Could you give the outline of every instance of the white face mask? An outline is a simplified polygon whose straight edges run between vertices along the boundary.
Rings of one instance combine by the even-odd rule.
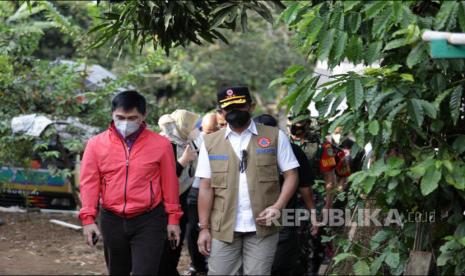
[[[138,130],[140,126],[140,124],[134,121],[124,120],[119,120],[114,118],[114,120],[115,126],[120,133],[122,135],[126,138],[127,137]]]
[[[161,128],[163,133],[173,142],[179,145],[183,145],[187,142],[182,139],[181,139],[178,131],[175,124],[173,123],[167,123],[169,124],[162,125]]]

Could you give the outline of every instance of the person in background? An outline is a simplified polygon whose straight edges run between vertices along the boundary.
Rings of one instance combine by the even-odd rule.
[[[222,129],[226,127],[227,125],[227,123],[223,114],[221,111],[221,109],[218,109],[216,113],[216,118],[217,124],[219,129]]]
[[[317,215],[320,216],[323,211],[331,208],[333,203],[337,178],[335,170],[336,166],[336,152],[327,138],[321,139],[321,130],[316,119],[310,117],[310,112],[307,110],[299,114],[291,114],[288,118],[288,127],[290,134],[292,143],[296,144],[303,149],[306,154],[315,177],[315,180],[323,181],[325,194],[315,193],[315,200]],[[327,259],[331,258],[333,254],[331,245],[324,246],[321,242],[321,227],[316,228],[303,227],[299,229],[300,246],[303,266],[305,275],[316,275],[321,264],[325,258]]]
[[[194,133],[198,133],[195,128],[195,124],[200,116],[194,113],[179,108],[170,114],[166,114],[160,117],[158,123],[163,135],[167,137],[172,143],[177,161],[176,163],[177,173],[179,180],[179,199],[182,209],[186,216],[182,217],[180,222],[181,234],[181,241],[180,245],[174,248],[169,242],[165,242],[165,247],[158,275],[179,275],[177,268],[180,257],[188,220],[187,216],[188,212],[187,198],[189,190],[194,180],[194,175],[196,163],[198,146],[194,141],[196,137],[192,137]]]
[[[109,275],[150,275],[157,274],[167,234],[169,239],[175,240],[178,245],[180,241],[179,221],[182,214],[178,198],[179,187],[171,144],[167,139],[146,128],[146,99],[136,91],[124,91],[115,96],[112,101],[112,121],[109,129],[91,138],[87,143],[81,163],[80,180],[80,189],[82,205],[79,215],[83,225],[83,232],[88,245],[95,245],[101,235],[102,230],[105,259]],[[95,223],[99,201],[101,206],[99,228]],[[166,213],[168,217],[168,226],[166,220]]]
[[[187,200],[188,206],[188,217],[187,236],[188,248],[191,259],[191,264],[186,274],[187,275],[206,275],[208,270],[206,258],[198,251],[197,241],[199,233],[198,225],[199,221],[197,203],[198,205],[198,199],[200,178],[196,177],[189,192]],[[208,113],[202,118],[201,127],[201,133],[196,140],[196,142],[199,146],[203,144],[203,139],[204,135],[213,133],[219,130],[218,128],[217,117],[215,113]]]
[[[299,241],[298,230],[299,227],[313,227],[311,230],[315,236],[317,232],[316,226],[312,226],[308,223],[305,223],[300,226],[296,225],[290,226],[284,226],[279,233],[279,240],[273,263],[272,271],[271,275],[302,275],[304,270],[299,248],[301,241]],[[299,178],[298,187],[298,193],[296,192],[286,205],[286,209],[291,209],[296,210],[300,208],[304,205],[311,212],[315,212],[315,205],[313,199],[312,185],[314,181],[311,167],[305,154],[301,148],[295,144],[291,144],[292,150],[296,157],[299,164],[298,171]],[[272,115],[264,114],[254,118],[255,123],[275,127],[279,126],[276,120]],[[282,185],[282,176],[279,183]]]
[[[272,222],[279,218],[281,211],[295,192],[297,185],[297,173],[296,169],[299,165],[293,153],[288,139],[284,133],[276,128],[255,124],[250,118],[255,106],[247,87],[230,87],[218,92],[217,96],[218,104],[228,124],[226,128],[206,136],[200,150],[196,176],[201,178],[198,203],[200,232],[198,241],[199,251],[208,257],[209,275],[269,275],[278,241],[278,227]],[[284,183],[280,192],[278,168],[283,173]]]

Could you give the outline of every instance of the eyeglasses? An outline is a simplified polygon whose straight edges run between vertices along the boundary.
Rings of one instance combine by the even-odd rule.
[[[240,173],[244,173],[246,171],[247,165],[247,152],[246,150],[242,150],[241,153],[241,158],[239,166],[239,169]]]

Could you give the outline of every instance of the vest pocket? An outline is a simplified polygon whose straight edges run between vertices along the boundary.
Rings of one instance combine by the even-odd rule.
[[[218,173],[212,172],[211,185],[212,188],[227,188],[227,184],[226,179],[227,173]]]
[[[217,212],[212,212],[211,221],[211,226],[213,231],[220,231],[221,219],[221,213]]]
[[[213,209],[221,212],[224,210],[224,200],[222,198],[218,197],[217,196],[214,200],[213,205]]]
[[[257,166],[258,174],[258,178],[259,182],[264,182],[275,181],[275,182],[279,181],[278,171],[276,164],[271,165]]]
[[[210,160],[211,171],[212,175],[211,180],[211,187],[214,188],[227,188],[227,176],[228,162],[224,160]]]

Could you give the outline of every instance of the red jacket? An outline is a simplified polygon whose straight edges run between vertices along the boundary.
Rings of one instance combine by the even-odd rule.
[[[80,189],[82,205],[79,216],[83,225],[94,223],[99,202],[103,208],[123,217],[130,218],[142,214],[163,202],[167,213],[169,224],[178,224],[182,213],[179,203],[179,185],[176,173],[176,165],[171,144],[167,139],[147,129],[142,131],[128,152],[125,142],[121,139],[113,125],[108,130],[93,137],[88,142],[81,162],[80,183]]]

